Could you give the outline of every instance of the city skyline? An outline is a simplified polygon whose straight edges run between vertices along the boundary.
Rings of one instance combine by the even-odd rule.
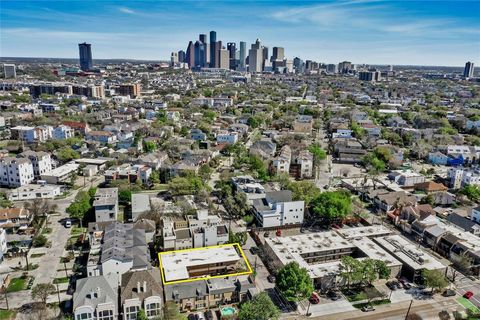
[[[180,49],[186,50],[185,46],[194,35],[215,30],[224,43],[245,41],[248,47],[258,38],[270,48],[276,46],[285,48],[286,55],[290,60],[297,56],[327,63],[335,63],[346,60],[356,63],[385,64],[461,66],[468,60],[480,64],[480,26],[477,15],[479,3],[474,1],[453,2],[449,1],[435,2],[353,0],[349,1],[295,2],[248,2],[240,4],[230,1],[172,3],[143,1],[139,2],[125,1],[120,3],[109,1],[96,2],[32,1],[3,1],[0,17],[2,21],[2,41],[1,56],[75,58],[78,54],[77,44],[86,41],[94,47],[93,59],[122,58],[126,59],[169,60],[170,52]]]

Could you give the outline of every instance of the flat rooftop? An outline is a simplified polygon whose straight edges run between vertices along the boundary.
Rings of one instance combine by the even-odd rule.
[[[197,267],[220,263],[230,263],[240,261],[244,259],[241,254],[237,251],[238,245],[232,244],[226,244],[228,245],[223,245],[174,251],[159,253],[160,267],[162,272],[164,283],[173,282],[195,278],[192,280],[199,280],[207,278],[209,276],[191,277],[189,273],[188,269],[192,267]],[[249,267],[248,262],[246,267]]]
[[[60,178],[74,171],[78,170],[78,169],[80,165],[74,162],[70,162],[66,164],[56,168],[51,171],[41,175],[42,177],[46,176],[47,177],[55,177]]]
[[[381,236],[390,235],[392,230],[382,225],[374,225],[372,226],[366,226],[351,228],[343,228],[335,231],[338,233],[345,239],[351,239],[363,237]]]
[[[306,268],[311,278],[313,279],[340,273],[340,260],[333,260],[309,264],[302,256],[308,256],[309,253],[330,252],[334,250],[352,249],[361,251],[365,256],[364,258],[359,258],[359,260],[367,258],[375,259],[384,261],[389,267],[402,265],[399,261],[366,236],[354,239],[347,239],[343,237],[335,231],[325,231],[316,233],[299,235],[287,237],[278,237],[265,240],[268,245],[283,265],[295,261],[302,267]]]
[[[389,236],[377,238],[374,241],[398,259],[404,264],[415,270],[426,269],[430,270],[443,269],[447,267],[441,263],[441,262],[431,255],[421,249],[414,243],[413,243],[399,235],[393,235]]]

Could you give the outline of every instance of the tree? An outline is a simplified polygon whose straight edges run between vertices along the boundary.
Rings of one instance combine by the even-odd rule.
[[[263,292],[254,297],[253,299],[244,303],[240,305],[240,310],[238,316],[240,320],[275,320],[279,318],[280,312],[276,305],[271,300],[267,293]]]
[[[326,159],[327,154],[326,153],[321,147],[319,144],[313,144],[308,147],[308,151],[309,151],[313,154],[314,160],[317,163],[321,161]]]
[[[118,196],[119,202],[126,204],[131,202],[132,195],[132,191],[128,189],[120,189],[118,193]]]
[[[350,193],[345,191],[328,191],[322,193],[312,201],[313,212],[317,215],[331,222],[337,219],[342,219],[351,213],[352,209]]]
[[[341,259],[340,268],[339,266],[340,272],[340,276],[346,283],[349,289],[352,283],[356,282],[361,278],[362,274],[362,268],[360,264],[360,261],[350,256],[343,256]]]
[[[157,148],[157,144],[156,146],[155,142],[149,141],[144,141],[143,144],[143,148],[146,153],[149,153],[155,151]]]
[[[476,202],[480,201],[480,187],[476,185],[466,185],[466,186],[459,190],[459,194],[465,195],[469,200]]]
[[[247,232],[239,232],[235,233],[231,231],[229,233],[229,243],[237,243],[241,246],[245,245],[247,240]]]
[[[160,183],[160,174],[158,170],[152,170],[152,172],[149,178],[149,179],[152,183],[156,184]]]
[[[31,295],[34,300],[38,299],[39,300],[43,303],[43,306],[46,306],[46,302],[49,295],[55,292],[55,286],[52,284],[46,283],[42,283],[44,284],[38,284],[32,288]]]
[[[39,217],[45,217],[47,214],[55,211],[57,207],[57,205],[53,203],[48,200],[42,199],[35,199],[26,203],[25,202],[24,207],[30,211],[35,219]]]
[[[313,200],[318,197],[321,193],[320,189],[312,182],[304,180],[302,181],[295,181],[289,182],[285,188],[292,191],[293,194],[292,197],[294,201],[304,201],[307,208]]]
[[[374,260],[375,264],[375,269],[378,275],[378,278],[381,279],[387,279],[389,278],[391,274],[391,270],[383,260]]]
[[[307,269],[301,268],[297,262],[290,262],[281,268],[277,274],[276,279],[276,285],[277,287],[283,295],[285,299],[292,302],[296,302],[308,298],[312,294],[313,290],[313,283],[308,274]]]
[[[203,164],[199,169],[199,173],[200,177],[204,180],[209,180],[212,173],[212,169],[211,168],[208,164]]]
[[[89,195],[94,191],[91,188],[88,192],[84,191],[79,191],[76,196],[74,201],[67,207],[66,211],[70,216],[72,218],[79,219],[81,227],[82,226],[82,222],[87,212],[91,209],[92,205],[92,200],[93,196]]]
[[[173,302],[169,301],[164,304],[163,311],[163,319],[168,320],[182,320],[184,319],[182,315],[181,316],[178,306]]]
[[[57,150],[56,155],[58,159],[62,162],[66,162],[71,160],[80,158],[80,154],[74,150],[69,146],[65,146]]]
[[[423,270],[422,274],[425,280],[425,285],[428,287],[432,288],[432,294],[435,290],[439,291],[447,287],[448,286],[448,282],[443,272],[442,272],[438,270],[425,270],[427,269]]]
[[[47,239],[44,235],[40,234],[36,236],[35,236],[32,241],[32,246],[36,248],[45,246],[46,242],[47,244]]]

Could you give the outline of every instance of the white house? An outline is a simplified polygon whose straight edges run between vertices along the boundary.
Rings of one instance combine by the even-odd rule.
[[[286,173],[288,174],[290,169],[291,155],[291,149],[288,145],[284,145],[286,146],[283,146],[280,152],[280,155],[273,160],[272,163],[273,167],[274,167],[276,172],[279,173]]]
[[[253,200],[253,205],[255,217],[256,219],[262,227],[276,227],[291,224],[302,224],[304,217],[304,201],[292,201],[292,192],[289,190],[281,190],[283,191],[266,192],[265,198]]]
[[[4,254],[6,254],[7,250],[6,232],[5,229],[1,228],[0,229],[0,264],[3,260]]]
[[[50,154],[46,152],[37,152],[29,150],[21,153],[21,156],[29,159],[32,164],[33,168],[34,175],[36,179],[39,179],[41,175],[49,173],[52,169],[52,162]]]
[[[118,212],[118,188],[98,188],[95,195],[93,205],[95,212],[95,222],[115,221],[117,220]]]
[[[73,311],[75,320],[113,320],[118,319],[118,296],[116,292],[118,291],[118,284],[108,281],[106,277],[100,275],[98,276],[78,279],[76,285],[76,290],[73,296]]]
[[[238,132],[230,132],[223,130],[222,130],[217,133],[216,138],[217,143],[221,143],[234,144],[238,141],[239,137],[239,136]]]

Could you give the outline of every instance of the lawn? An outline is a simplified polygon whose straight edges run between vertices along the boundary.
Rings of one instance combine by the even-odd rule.
[[[56,278],[53,280],[53,284],[58,284],[67,283],[69,282],[69,278],[65,277],[61,277],[63,278]]]
[[[7,292],[11,293],[12,292],[16,292],[27,289],[26,288],[26,286],[28,278],[13,278],[10,283],[7,289]]]
[[[371,305],[373,306],[387,304],[391,303],[392,302],[388,299],[385,299],[381,300],[372,301],[369,303],[362,303],[353,305],[355,308],[360,309],[366,306]]]
[[[0,310],[0,319],[5,320],[15,319],[16,317],[16,311],[12,310]]]
[[[42,230],[42,234],[50,234],[52,232],[52,228],[47,227]]]
[[[71,235],[76,235],[83,234],[85,233],[87,228],[73,227],[71,230]]]
[[[349,289],[351,290],[346,289],[344,290],[342,290],[342,292],[345,296],[349,302],[354,302],[358,301],[367,300],[368,298],[363,289]],[[376,293],[376,297],[382,297],[382,293],[375,289]]]
[[[45,255],[45,253],[35,253],[31,255],[30,258],[37,258],[41,257]]]

